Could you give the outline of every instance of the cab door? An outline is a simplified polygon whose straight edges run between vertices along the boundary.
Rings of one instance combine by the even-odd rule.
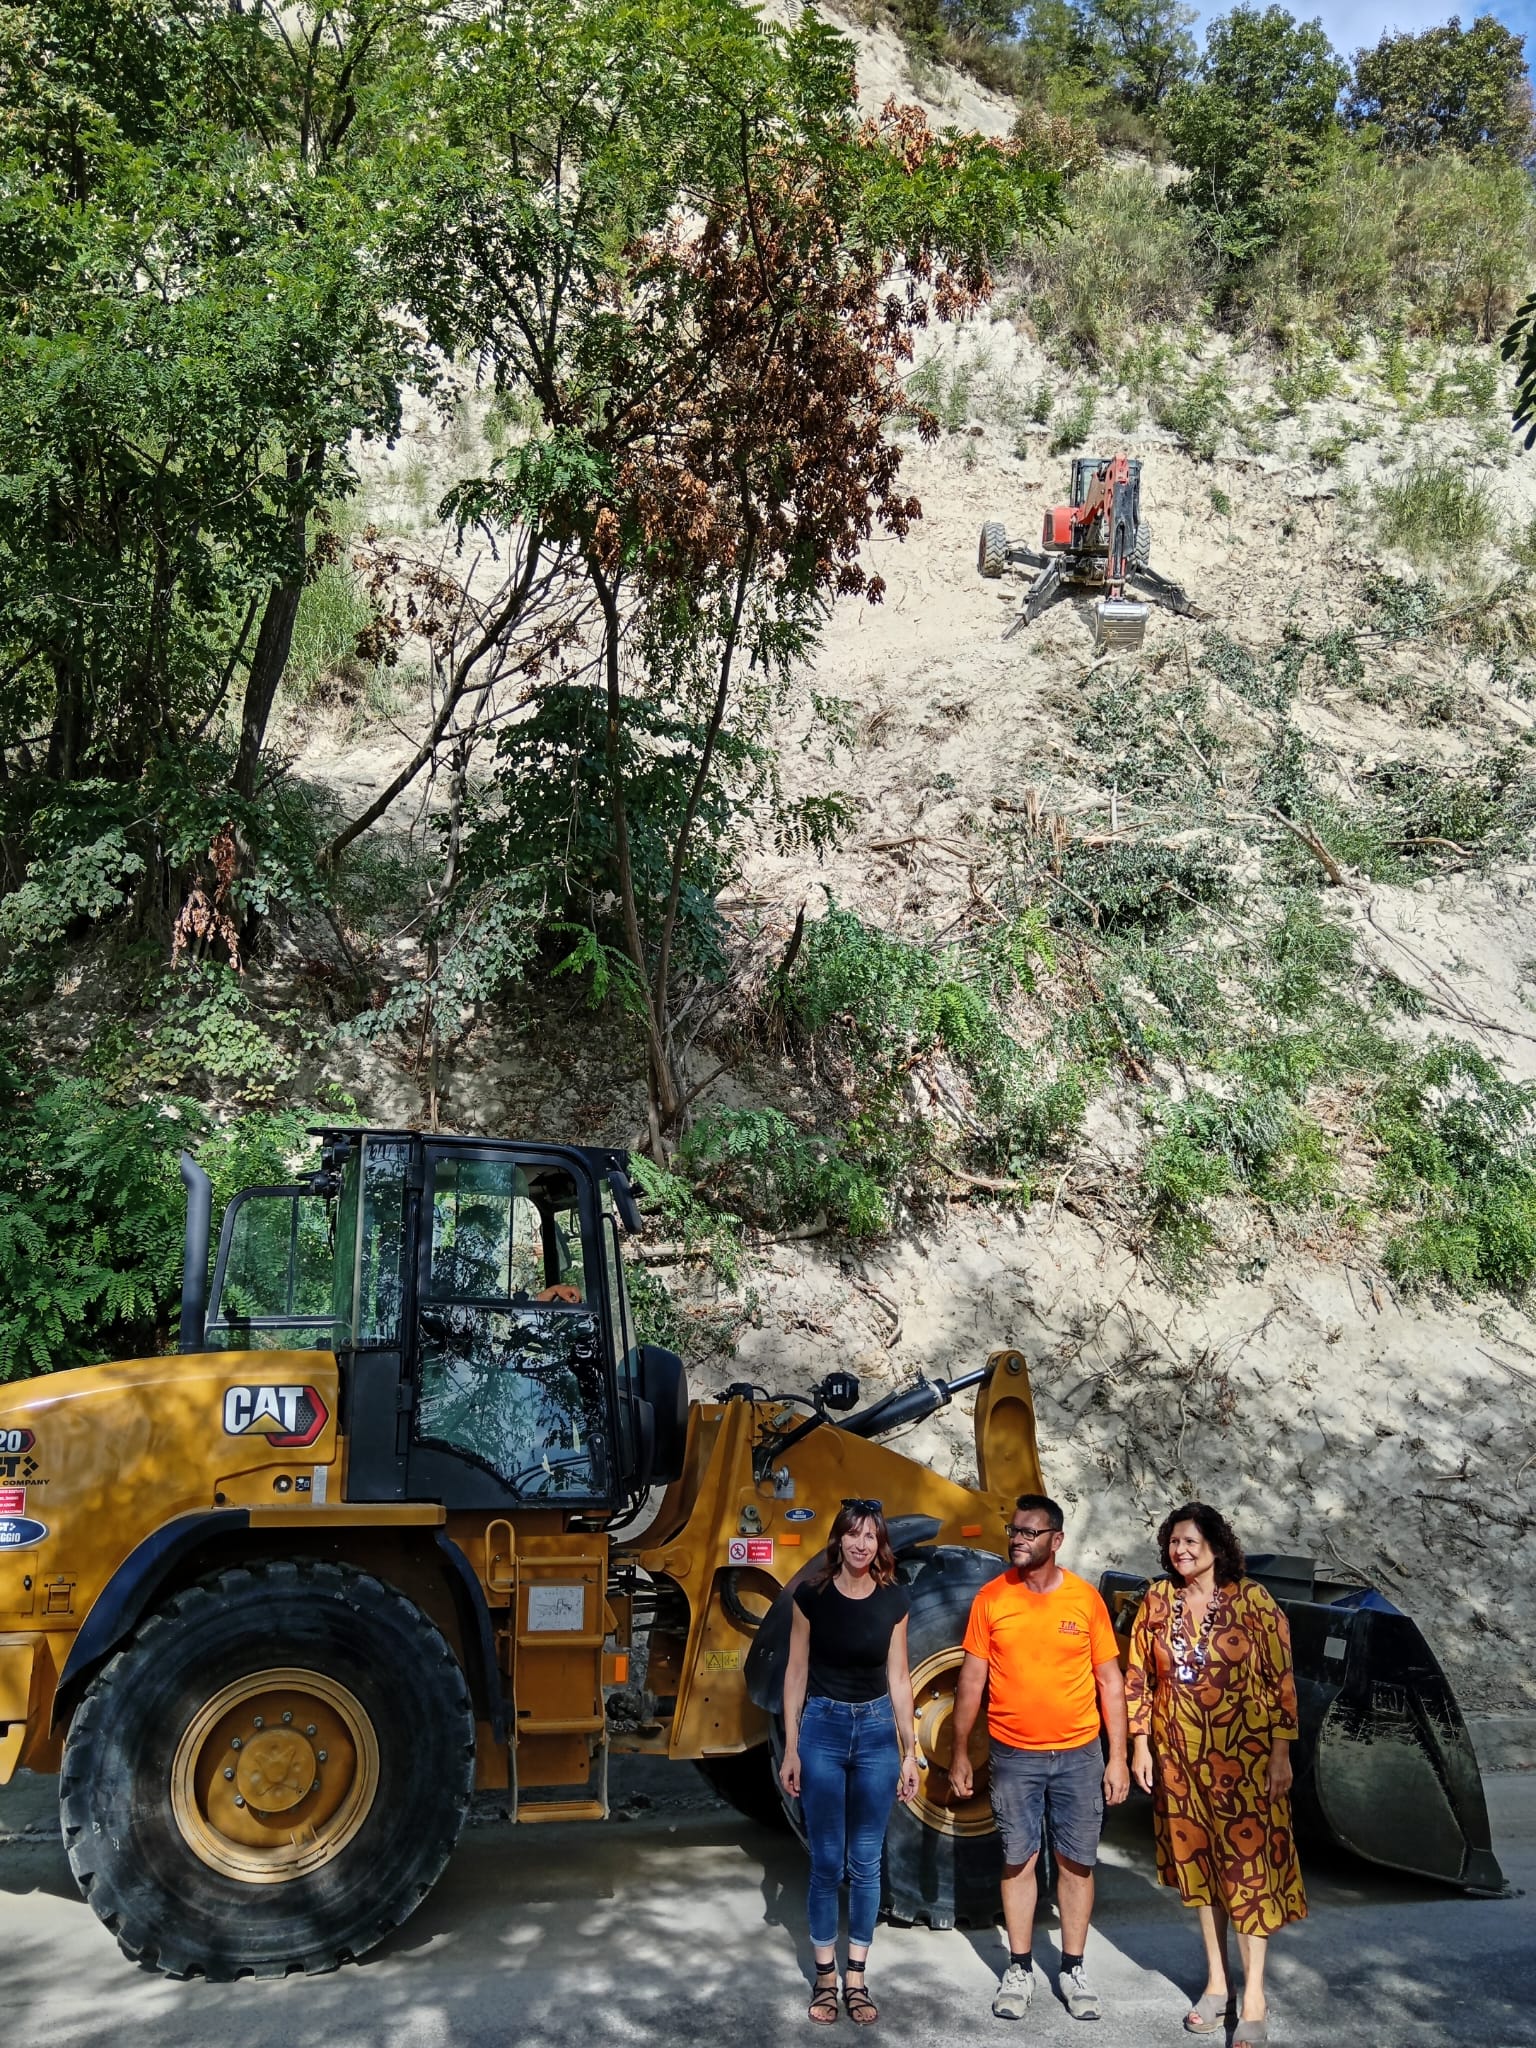
[[[615,1505],[612,1377],[604,1321],[602,1258],[595,1197],[588,1177],[566,1156],[427,1144],[415,1287],[415,1362],[411,1385],[407,1494],[458,1509],[586,1508]]]

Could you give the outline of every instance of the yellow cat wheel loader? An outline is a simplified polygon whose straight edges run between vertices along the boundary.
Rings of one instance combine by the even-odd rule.
[[[737,1384],[717,1400],[690,1402],[679,1358],[636,1341],[624,1284],[622,1238],[641,1224],[621,1152],[328,1128],[318,1173],[299,1185],[248,1188],[227,1207],[209,1280],[210,1187],[190,1158],[180,1354],[93,1367],[0,1388],[0,1783],[18,1768],[59,1773],[62,1833],[79,1887],[128,1954],[175,1976],[325,1970],[368,1949],[409,1915],[447,1863],[476,1789],[494,1793],[522,1825],[604,1818],[610,1755],[635,1750],[700,1763],[727,1798],[760,1818],[779,1811],[773,1760],[792,1589],[845,1496],[881,1498],[912,1598],[910,1640],[923,1781],[916,1803],[893,1814],[885,1859],[892,1917],[944,1925],[994,1914],[999,1855],[985,1788],[956,1803],[946,1777],[960,1639],[974,1590],[1002,1569],[1001,1523],[1016,1494],[1041,1487],[1027,1365],[1016,1350],[951,1383],[924,1381],[859,1412],[853,1376],[834,1371],[807,1397]],[[1411,1622],[1292,1583],[1291,1613],[1320,1612],[1310,1706],[1317,1775],[1335,1759],[1410,1809],[1398,1836],[1373,1827],[1370,1796],[1354,1799],[1354,1847],[1473,1886],[1497,1888],[1477,1770],[1455,1705]],[[974,1386],[978,1488],[960,1486],[879,1441]],[[1362,1623],[1398,1622],[1412,1658],[1387,1652]],[[1140,1583],[1120,1578],[1109,1589],[1123,1622]],[[1433,1787],[1440,1833],[1423,1825]]]

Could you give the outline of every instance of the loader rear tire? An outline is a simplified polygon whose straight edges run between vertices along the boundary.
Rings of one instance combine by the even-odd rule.
[[[467,1813],[474,1772],[475,1722],[465,1676],[444,1636],[410,1600],[376,1578],[340,1564],[283,1560],[224,1570],[178,1593],[152,1614],[93,1680],[69,1729],[59,1795],[65,1844],[79,1888],[128,1956],[175,1978],[201,1974],[212,1980],[325,1971],[364,1953],[410,1915],[443,1870]]]
[[[743,1816],[760,1825],[784,1832],[789,1826],[770,1744],[764,1743],[736,1754],[697,1759],[698,1769],[718,1796]]]
[[[983,578],[1001,579],[1007,564],[1007,550],[1008,546],[1006,528],[1001,522],[991,521],[981,527],[978,550],[978,571]]]
[[[1150,565],[1152,545],[1152,536],[1149,522],[1144,519],[1138,522],[1130,556],[1130,563],[1133,571],[1142,571]]]
[[[950,1714],[962,1656],[962,1642],[975,1591],[1005,1568],[1003,1559],[968,1550],[945,1548],[928,1551],[912,1584],[907,1649],[913,1681],[921,1774],[918,1796],[910,1806],[895,1805],[887,1831],[885,1850],[886,1907],[892,1921],[950,1929],[958,1923],[989,1928],[999,1911],[1002,1855],[987,1788],[985,1726],[980,1723],[969,1742],[977,1779],[974,1796],[957,1809],[948,1796],[947,1764],[950,1754]]]

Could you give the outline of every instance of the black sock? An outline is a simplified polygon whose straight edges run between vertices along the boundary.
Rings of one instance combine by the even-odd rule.
[[[1032,1953],[1021,1954],[1010,1950],[1009,1960],[1011,1965],[1015,1965],[1026,1971],[1032,1970]]]
[[[1071,1954],[1063,1951],[1061,1955],[1061,1969],[1065,1974],[1082,1965],[1084,1958],[1083,1953]]]

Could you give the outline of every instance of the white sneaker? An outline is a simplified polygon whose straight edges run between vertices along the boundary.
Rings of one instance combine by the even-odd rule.
[[[1060,1989],[1070,2015],[1079,2020],[1096,2020],[1101,2017],[1100,1999],[1088,1982],[1083,1965],[1079,1964],[1069,1971],[1062,1971],[1060,1978]]]
[[[993,2000],[991,2009],[994,2016],[1019,2021],[1026,2016],[1034,1992],[1035,1978],[1033,1970],[1010,1962],[1005,1971]]]

